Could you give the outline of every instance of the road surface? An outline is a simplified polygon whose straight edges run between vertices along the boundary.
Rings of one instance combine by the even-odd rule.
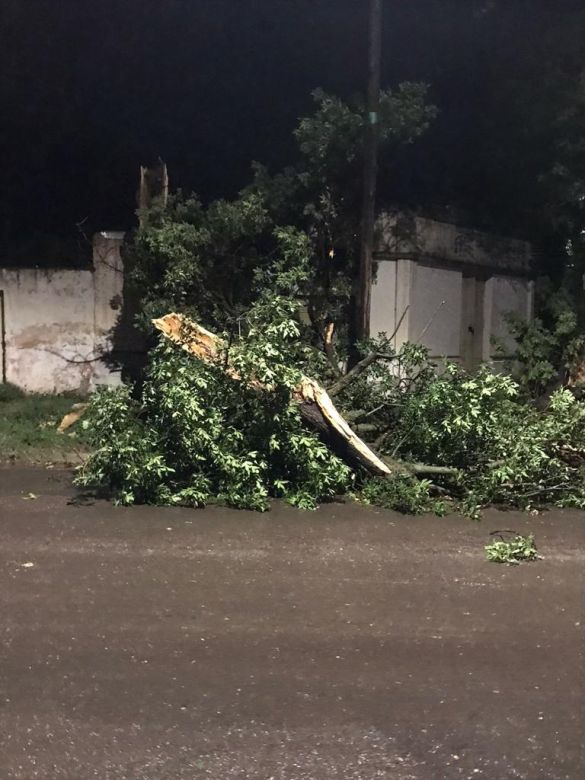
[[[283,780],[359,779],[540,778],[585,778],[585,514],[571,511],[529,515],[489,512],[480,524],[459,518],[410,518],[345,503],[306,514],[278,504],[266,515],[212,508],[203,511],[146,507],[124,509],[74,495],[68,473],[10,468],[0,471],[1,662],[0,667],[0,778],[190,780],[201,778]],[[543,561],[510,568],[486,562],[482,550],[490,531],[503,528],[534,533]]]

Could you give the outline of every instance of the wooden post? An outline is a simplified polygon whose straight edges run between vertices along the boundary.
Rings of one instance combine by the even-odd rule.
[[[367,122],[364,143],[364,182],[359,271],[355,313],[355,337],[359,340],[369,337],[370,321],[373,246],[374,238],[379,122],[382,15],[382,0],[370,0],[369,39]]]

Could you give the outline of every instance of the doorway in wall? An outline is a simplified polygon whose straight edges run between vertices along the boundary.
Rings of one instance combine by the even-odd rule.
[[[469,370],[476,369],[485,358],[484,353],[484,307],[486,279],[476,273],[471,272],[463,274],[462,287],[461,349],[461,358],[463,366]]]

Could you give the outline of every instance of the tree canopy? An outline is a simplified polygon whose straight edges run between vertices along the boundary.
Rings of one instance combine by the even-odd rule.
[[[349,320],[342,314],[350,304],[357,259],[357,240],[359,231],[364,110],[361,104],[351,105],[318,89],[314,94],[315,112],[300,119],[294,134],[299,152],[297,164],[273,175],[263,165],[255,164],[253,180],[233,201],[221,199],[204,206],[196,196],[176,193],[164,207],[160,204],[143,217],[143,227],[136,232],[126,252],[126,262],[143,308],[144,322],[169,311],[185,312],[215,329],[238,330],[241,317],[254,300],[267,288],[287,286],[289,295],[296,290],[306,301],[314,340],[323,341],[328,326]],[[427,87],[421,84],[403,83],[394,91],[384,91],[381,101],[381,170],[390,165],[398,147],[413,142],[427,130],[438,112],[427,100]]]

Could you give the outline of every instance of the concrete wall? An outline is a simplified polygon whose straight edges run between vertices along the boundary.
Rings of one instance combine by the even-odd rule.
[[[433,357],[460,357],[460,327],[462,304],[462,272],[422,265],[410,260],[379,262],[375,283],[372,289],[372,298],[370,328],[372,337],[384,332],[387,336],[393,335],[393,343],[396,348],[407,341],[425,344]]]
[[[73,391],[88,393],[98,384],[110,384],[119,382],[119,376],[110,370],[102,358],[111,348],[110,336],[121,310],[123,277],[120,251],[122,235],[103,233],[94,238],[93,270],[74,269],[0,268],[0,290],[3,294],[4,352],[0,357],[5,376],[1,378],[31,392],[56,392]]]
[[[385,333],[388,337],[395,333],[396,326],[404,309],[399,309],[399,302],[397,298],[397,285],[398,263],[394,262],[379,263],[375,282],[372,288],[371,303],[370,331],[372,336],[376,336],[380,333]],[[395,346],[397,340],[395,335],[393,342]]]
[[[507,322],[507,316],[512,313],[524,319],[531,319],[533,315],[533,291],[534,283],[527,280],[510,277],[494,276],[488,280],[486,294],[489,304],[490,319],[489,324],[490,333],[495,341],[491,341],[489,345],[490,357],[497,358],[502,353],[498,347],[503,348],[504,356],[512,356],[515,350],[514,341],[510,334]]]
[[[461,352],[462,275],[460,271],[415,264],[414,276],[412,290],[409,329],[409,341],[426,344],[432,357],[460,358]]]
[[[380,261],[376,280],[372,289],[371,330],[372,337],[384,332],[388,336],[394,334],[393,343],[396,348],[407,341],[424,344],[429,350],[431,357],[456,359],[470,368],[486,361],[501,362],[513,354],[514,345],[505,317],[513,311],[526,319],[532,318],[533,283],[530,279],[496,275],[485,280],[456,269],[425,265],[412,260]],[[496,345],[504,346],[504,356]]]
[[[499,364],[505,363],[493,343],[494,337],[510,356],[515,350],[506,321],[508,312],[515,312],[528,319],[532,318],[533,286],[529,273],[532,247],[525,242],[493,236],[409,215],[394,214],[382,216],[378,224],[377,273],[372,291],[371,332],[373,336],[381,332],[394,336],[395,348],[407,341],[422,343],[428,348],[432,357],[455,359],[472,369],[484,360]]]
[[[528,242],[490,234],[401,212],[389,212],[381,215],[377,223],[378,241],[377,251],[379,255],[388,258],[398,258],[415,257],[431,263],[435,262],[498,270],[503,273],[531,274],[532,248]]]

